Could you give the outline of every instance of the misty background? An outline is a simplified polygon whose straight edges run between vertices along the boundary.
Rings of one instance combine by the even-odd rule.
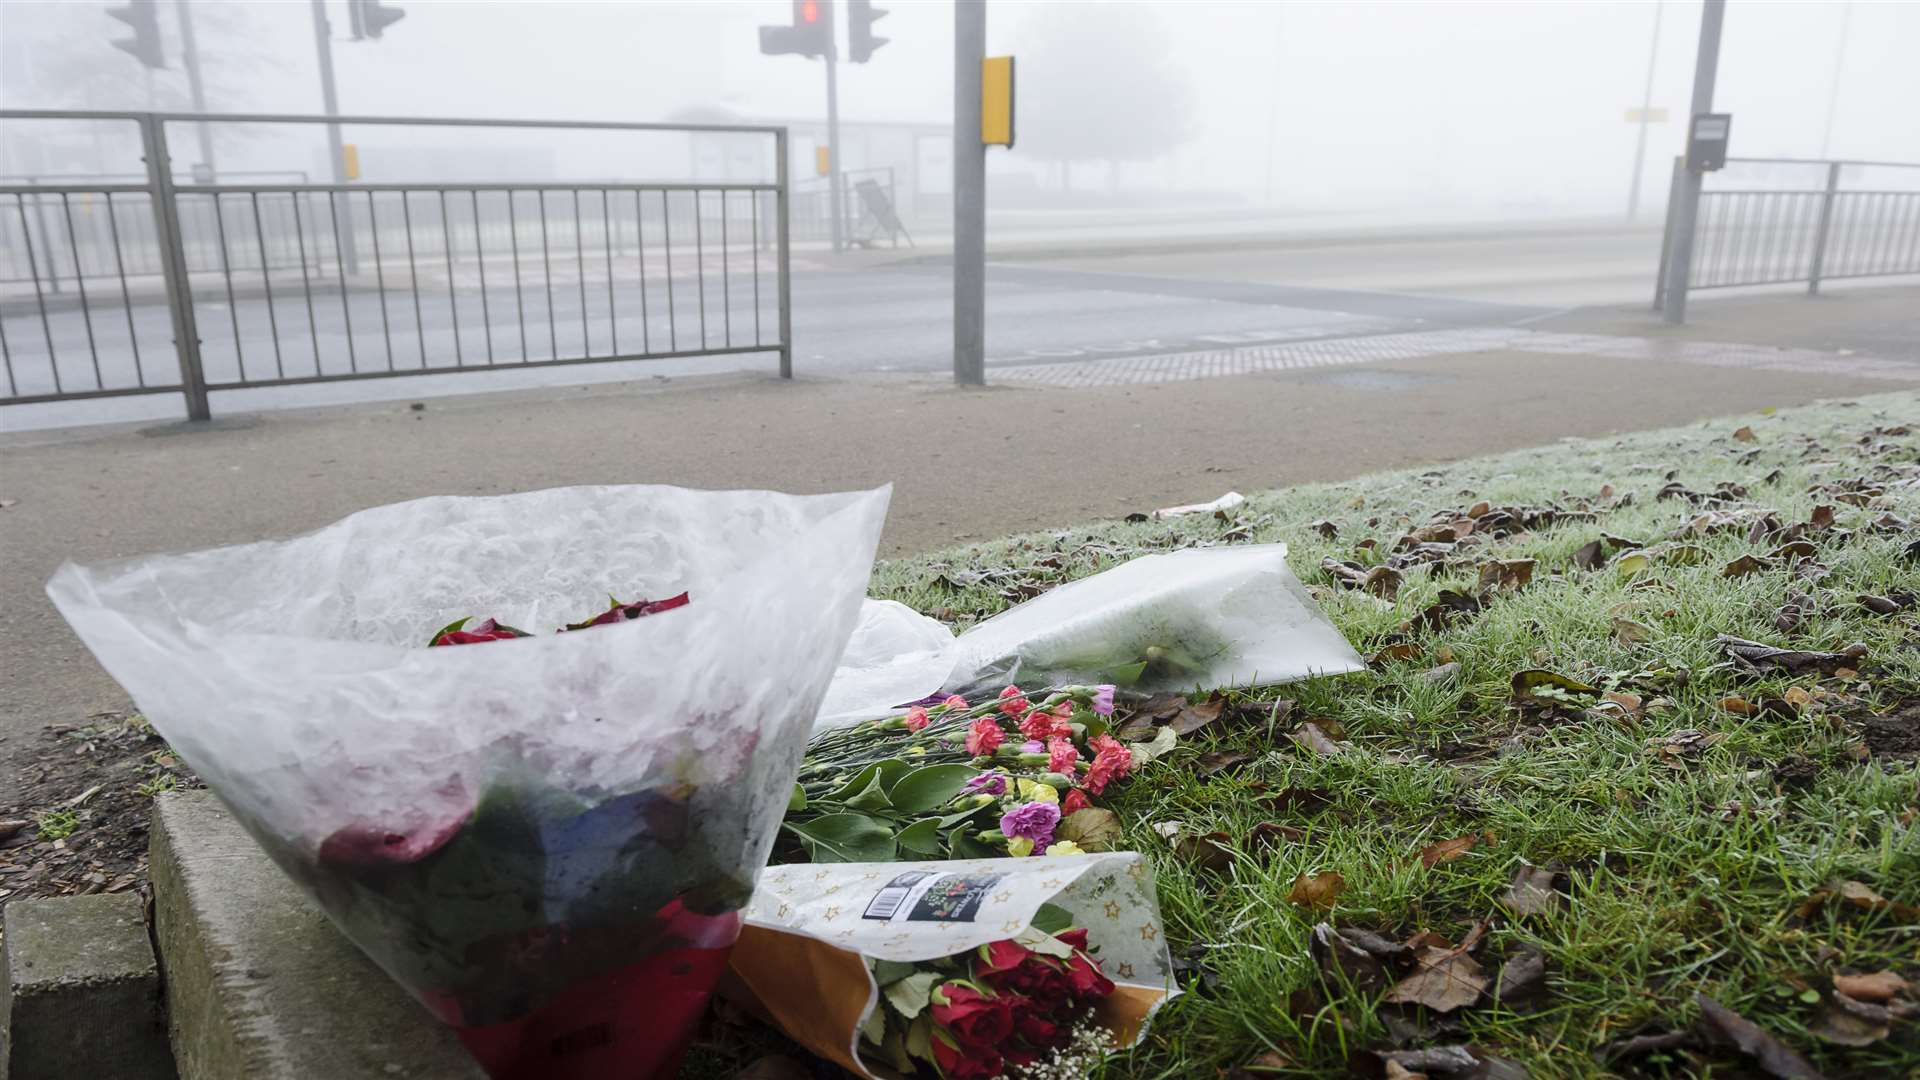
[[[1656,17],[1655,3],[1034,3],[993,0],[988,7],[988,52],[1018,57],[1018,146],[988,154],[993,209],[1067,215],[1104,207],[1219,207],[1392,219],[1585,217],[1624,214],[1637,129],[1625,112],[1642,104]],[[757,26],[789,21],[785,0],[712,3],[412,2],[381,40],[350,41],[343,10],[329,11],[342,114],[792,123],[795,179],[809,179],[825,105],[821,62],[758,53]],[[1920,161],[1920,3],[1735,3],[1728,6],[1715,109],[1733,113],[1734,155]],[[895,2],[876,30],[891,40],[865,65],[841,63],[842,169],[892,168],[910,221],[943,217],[949,185],[953,16],[949,3]],[[618,137],[387,129],[349,131],[368,179],[606,177],[636,174],[760,179],[772,171],[761,145],[644,136]],[[0,5],[0,99],[8,108],[189,109],[172,2],[160,5],[169,69],[151,73],[108,43],[126,32],[100,2],[14,0]],[[308,3],[194,3],[197,39],[211,111],[320,113],[313,19]],[[1658,211],[1673,155],[1681,150],[1700,12],[1698,3],[1664,3],[1650,100],[1671,118],[1649,129],[1642,207]],[[0,143],[0,173],[124,174],[140,167],[131,133],[11,123]],[[215,141],[221,170],[326,174],[322,133],[221,127]]]

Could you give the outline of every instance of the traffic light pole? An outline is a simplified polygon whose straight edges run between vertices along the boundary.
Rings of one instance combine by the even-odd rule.
[[[1669,208],[1672,242],[1666,277],[1666,293],[1662,307],[1665,322],[1676,325],[1684,323],[1703,173],[1689,162],[1679,179],[1676,201]],[[1704,0],[1688,128],[1690,142],[1693,117],[1712,112],[1712,101],[1715,84],[1725,0]]]
[[[324,114],[330,117],[339,115],[334,71],[330,43],[330,28],[326,15],[325,0],[311,0],[323,102]],[[346,199],[340,228],[336,233],[337,251],[347,273],[358,273],[357,251],[354,238],[353,208],[352,199]],[[326,128],[333,184],[346,183],[343,141],[338,123],[327,123]]]
[[[835,51],[831,48],[823,58],[826,70],[828,146],[829,194],[833,204],[830,217],[832,247],[837,252],[843,250],[843,217],[844,199],[839,151],[839,127],[837,97],[837,59]]]
[[[202,115],[208,112],[189,0],[176,0],[176,5],[183,60],[188,80],[193,111]],[[215,169],[210,126],[205,123],[195,124],[201,162],[210,173]]]
[[[954,377],[957,385],[984,386],[984,321],[985,144],[982,139],[982,66],[985,56],[985,0],[955,0],[955,19],[953,159],[954,246],[953,251],[954,313]]]

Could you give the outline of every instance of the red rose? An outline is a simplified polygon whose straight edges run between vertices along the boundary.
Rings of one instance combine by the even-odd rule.
[[[1081,998],[1104,997],[1111,994],[1115,988],[1114,984],[1103,975],[1098,965],[1083,953],[1077,950],[1069,961],[1069,977],[1075,994]]]
[[[945,1080],[989,1080],[1000,1075],[1003,1070],[1003,1063],[1000,1054],[989,1048],[965,1048],[951,1043],[937,1032],[930,1042],[938,1069]]]
[[[1061,803],[1062,815],[1069,815],[1080,810],[1089,808],[1092,804],[1086,794],[1077,787],[1068,791]]]
[[[1016,969],[1031,955],[1028,949],[1011,940],[1001,940],[989,943],[979,949],[973,967],[975,976],[995,975]]]
[[[429,643],[429,647],[469,644],[531,636],[525,632],[502,624],[491,618],[467,627],[468,619],[460,620],[441,632]]]
[[[1056,1002],[1065,1000],[1072,993],[1072,984],[1063,967],[1056,961],[1037,955],[1031,955],[1018,967],[988,977],[991,984],[998,990],[1030,996],[1041,1001]]]
[[[1085,951],[1088,947],[1088,930],[1082,926],[1052,935],[1058,940],[1078,951]]]
[[[578,630],[590,627],[628,621],[685,606],[690,602],[688,593],[683,593],[660,601],[640,600],[627,604],[615,601],[609,609],[593,619],[567,626],[565,630]]]
[[[1045,1048],[1065,1045],[1071,1034],[1071,1030],[1043,1014],[1035,1003],[1023,1002],[1027,1007],[1015,1007],[1014,1012],[1015,1027],[1020,1036],[1031,1046]]]
[[[947,982],[933,992],[931,1011],[935,1023],[950,1032],[959,1043],[969,1048],[990,1049],[1012,1034],[1013,1022],[1011,1009],[1006,999],[986,996],[971,987],[955,982]]]

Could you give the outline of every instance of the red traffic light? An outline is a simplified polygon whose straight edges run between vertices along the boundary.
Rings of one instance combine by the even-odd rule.
[[[802,23],[813,24],[818,21],[819,13],[819,5],[817,0],[803,0],[800,9]]]

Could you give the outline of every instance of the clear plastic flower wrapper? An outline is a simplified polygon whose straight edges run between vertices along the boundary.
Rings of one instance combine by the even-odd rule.
[[[1268,685],[1364,669],[1365,664],[1288,568],[1286,544],[1268,544],[1194,549],[1141,556],[1113,568],[1061,586],[1011,608],[959,635],[944,652],[933,644],[939,623],[923,626],[878,613],[863,622],[859,654],[846,656],[834,684],[835,711],[820,716],[820,727],[834,727],[891,711],[894,706],[940,692],[970,694],[1013,683],[1034,687],[1112,683],[1126,691],[1152,693]],[[886,682],[875,657],[903,657],[885,669]],[[885,693],[856,693],[869,687]]]
[[[1142,854],[1116,852],[1010,859],[774,866],[766,871],[746,912],[747,926],[733,955],[727,992],[756,1008],[805,1047],[865,1077],[990,1077],[1034,1066],[1051,1075],[1086,1075],[1088,1046],[1109,1051],[1137,1044],[1156,1009],[1177,994],[1151,875]]]
[[[813,719],[859,612],[890,491],[809,496],[628,486],[563,488],[502,497],[425,499],[364,511],[300,538],[58,571],[47,591],[82,639],[257,841],[354,942],[444,1022],[450,1023],[493,1076],[671,1075],[739,931],[740,913],[769,854]],[[425,648],[432,628],[473,612],[534,633],[453,648]],[[667,597],[686,592],[689,602],[577,632],[551,633],[616,595]]]

